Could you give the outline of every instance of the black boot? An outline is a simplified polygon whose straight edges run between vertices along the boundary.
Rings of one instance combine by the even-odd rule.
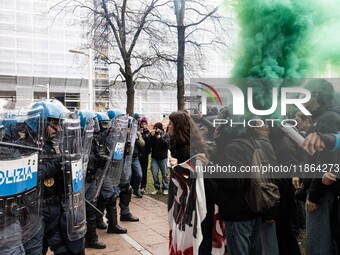
[[[117,214],[116,201],[118,197],[115,195],[113,195],[108,202],[106,207],[107,213],[106,218],[107,216],[108,222],[108,224],[107,233],[111,233],[122,234],[127,233],[127,229],[123,228],[117,224]]]
[[[124,221],[137,222],[139,221],[139,218],[135,216],[130,213],[126,215],[121,215],[120,217],[120,221]]]
[[[139,221],[139,218],[132,215],[129,208],[129,204],[131,200],[132,193],[132,189],[130,185],[128,184],[124,184],[126,185],[120,185],[120,190],[121,190],[119,195],[120,197],[120,201],[119,205],[121,209],[120,215],[120,221],[126,221],[135,222]]]
[[[108,228],[107,233],[110,233],[123,234],[127,233],[127,229],[126,229],[122,227],[117,224],[112,226],[109,225]]]
[[[99,229],[107,229],[107,225],[103,220],[103,214],[101,214],[98,212],[96,212],[96,227]],[[97,209],[103,213],[105,213],[104,212],[106,205],[106,201],[100,196],[99,195],[97,202]]]
[[[85,237],[85,247],[88,248],[101,249],[105,249],[106,247],[106,245],[98,240],[98,236],[96,232],[96,217],[95,212],[92,207],[87,204],[86,203],[87,215],[87,231]],[[89,208],[90,206],[91,208],[91,209]]]
[[[142,198],[143,196],[143,195],[140,190],[136,190],[138,191],[133,191],[133,194],[138,198]]]
[[[88,248],[101,249],[105,249],[106,247],[107,246],[103,243],[97,240],[86,240],[85,243],[85,247]]]

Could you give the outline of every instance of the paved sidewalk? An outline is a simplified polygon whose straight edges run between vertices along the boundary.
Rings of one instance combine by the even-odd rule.
[[[99,236],[99,240],[103,242],[107,245],[107,248],[102,250],[90,249],[86,249],[85,254],[88,255],[140,255],[138,254],[147,255],[168,255],[168,232],[167,209],[167,205],[148,196],[143,196],[143,199],[132,198],[130,205],[131,212],[141,220],[138,222],[119,222],[120,225],[128,230],[127,234],[107,234],[105,230],[96,229]],[[52,251],[47,254],[51,255]]]

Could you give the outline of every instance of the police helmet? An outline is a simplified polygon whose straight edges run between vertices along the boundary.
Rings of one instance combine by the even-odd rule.
[[[136,112],[133,114],[134,119],[135,118],[136,119],[141,118],[140,114]]]
[[[43,102],[38,102],[33,105],[32,108],[33,110],[37,110],[38,113],[39,111],[41,115],[44,120],[47,120],[51,118],[56,119],[63,119],[64,117],[63,109],[60,108],[57,104],[47,101],[41,101]]]
[[[66,114],[70,113],[70,110],[63,105],[63,103],[56,99],[52,99],[50,102],[56,105],[60,108],[64,115],[68,115]]]
[[[94,114],[96,114],[98,121],[100,125],[100,126],[104,124],[108,124],[110,123],[110,119],[106,113],[101,112],[97,112]]]
[[[56,129],[60,129],[60,125],[58,124],[63,118],[64,120],[64,115],[63,111],[58,105],[48,101],[41,101],[43,102],[38,102],[33,105],[32,110],[28,113],[34,115],[35,114],[39,113],[45,124],[47,124],[47,123],[51,126]]]
[[[124,113],[120,110],[118,109],[109,109],[107,112],[107,114],[110,119],[113,119],[122,114]]]
[[[99,130],[99,126],[98,119],[96,113],[93,112],[88,110],[80,110],[79,113],[80,121],[80,125],[82,129],[85,129],[87,123],[89,119],[93,119],[94,123],[94,132],[100,131]]]

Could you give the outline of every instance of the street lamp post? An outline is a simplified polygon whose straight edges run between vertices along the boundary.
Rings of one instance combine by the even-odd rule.
[[[89,103],[88,106],[88,110],[93,111],[93,51],[90,47],[88,50],[88,54],[83,51],[78,50],[74,50],[72,49],[68,51],[71,53],[86,55],[88,58],[88,99]]]
[[[47,100],[50,100],[50,84],[48,84],[50,83],[46,84],[47,92],[46,90],[47,94]]]

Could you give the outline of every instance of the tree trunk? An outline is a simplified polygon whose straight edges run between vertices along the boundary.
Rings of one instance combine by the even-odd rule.
[[[185,94],[184,85],[185,87],[184,78],[184,68],[185,48],[185,26],[183,26],[179,25],[178,27],[177,25],[178,39],[178,43],[177,64],[177,102],[178,110],[184,110],[185,103],[184,102],[184,92]]]
[[[127,113],[131,116],[133,115],[134,111],[134,100],[135,92],[134,85],[135,87],[135,82],[133,79],[132,71],[131,70],[131,66],[128,64],[126,64],[125,71],[125,77],[127,90],[126,95],[127,93],[127,100],[126,113]]]

